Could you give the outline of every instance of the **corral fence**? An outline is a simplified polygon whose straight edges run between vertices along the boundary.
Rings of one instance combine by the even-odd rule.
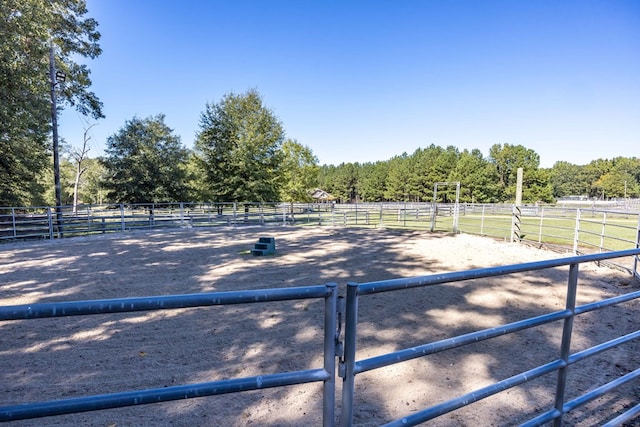
[[[611,339],[575,353],[571,352],[573,321],[577,316],[640,299],[640,291],[633,291],[580,306],[576,305],[580,264],[623,258],[639,258],[640,248],[620,251],[585,255],[521,264],[410,278],[347,285],[344,324],[344,346],[342,342],[342,307],[335,284],[320,286],[119,299],[48,303],[0,307],[0,321],[72,316],[78,316],[231,304],[250,304],[321,297],[325,300],[324,337],[324,366],[312,370],[264,374],[260,376],[119,393],[0,407],[0,422],[153,403],[313,382],[323,381],[323,425],[328,426],[339,424],[346,427],[353,425],[355,382],[358,374],[461,347],[547,324],[555,324],[561,331],[561,342],[554,360],[466,394],[407,415],[385,425],[396,426],[416,425],[472,404],[490,396],[547,375],[557,375],[555,397],[553,407],[539,409],[535,417],[521,425],[536,426],[551,422],[556,426],[561,426],[564,415],[640,377],[640,367],[571,400],[566,400],[568,371],[577,363],[640,338],[640,329]],[[364,296],[432,286],[445,286],[472,279],[479,279],[560,267],[569,266],[564,309],[546,313],[518,321],[415,346],[357,361],[358,307]],[[609,414],[605,427],[619,426],[640,415],[640,403],[621,413]],[[343,377],[341,416],[336,418],[335,386],[336,367],[338,376]]]
[[[433,203],[395,203],[382,202],[345,204],[325,203],[180,203],[83,205],[75,209],[71,206],[60,206],[61,219],[59,223],[54,207],[0,207],[0,241],[35,239],[49,239],[141,229],[279,224],[349,226],[425,229],[436,231],[459,231],[509,239],[513,237],[514,206],[509,204]],[[634,229],[639,219],[640,206],[630,205],[625,209],[611,205],[579,207],[532,205],[518,207],[524,228],[520,234],[520,239],[542,242],[549,237],[567,238],[563,243],[573,246],[575,236],[565,231],[575,231],[574,226],[554,228],[554,222],[572,220],[580,216],[606,225],[620,220],[635,221]],[[563,230],[558,237],[558,230]]]
[[[157,204],[114,204],[77,207],[65,206],[60,207],[60,221],[54,207],[0,207],[0,241],[36,239],[53,239],[62,237],[119,232],[140,229],[257,225],[315,225],[381,227],[432,228],[436,217],[451,217],[454,213],[453,207],[446,204],[416,203],[343,204],[325,203],[161,203]]]
[[[433,203],[363,203],[344,204],[326,203],[181,203],[85,205],[77,208],[66,206],[60,207],[61,219],[59,223],[56,210],[51,207],[0,208],[0,242],[34,239],[52,239],[96,234],[119,233],[135,230],[226,226],[277,225],[393,228],[474,234],[547,247],[576,255],[628,249],[640,247],[640,204],[625,200],[603,204],[560,204],[555,206],[539,205],[514,206],[509,204]],[[611,260],[612,265],[630,271],[635,270],[633,265],[620,265]]]

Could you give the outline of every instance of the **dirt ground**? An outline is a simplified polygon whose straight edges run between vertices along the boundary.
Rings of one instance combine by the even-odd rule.
[[[0,305],[314,285],[336,282],[344,295],[347,282],[366,282],[494,266],[569,256],[528,246],[469,235],[449,235],[412,231],[290,227],[217,228],[140,232],[41,242],[0,244]],[[321,299],[273,303],[20,321],[0,322],[0,406],[37,401],[202,382],[322,367],[323,304]],[[358,359],[397,350],[562,309],[569,267],[548,270],[362,297],[359,314]],[[357,375],[354,425],[374,427],[558,358],[562,323],[557,323]],[[299,426],[322,426],[321,383],[302,385],[7,423],[12,426]],[[555,373],[432,420],[430,426],[512,426],[547,410],[554,403]],[[635,341],[570,367],[567,396],[568,400],[638,368],[640,344]],[[637,301],[575,318],[573,352],[637,330],[640,305]],[[640,385],[637,381],[579,408],[565,419],[568,426],[595,426],[640,402]],[[627,273],[591,264],[580,266],[579,305],[639,288]],[[260,236],[276,237],[276,256],[256,257],[246,254]],[[341,379],[336,392],[338,421],[340,416]]]

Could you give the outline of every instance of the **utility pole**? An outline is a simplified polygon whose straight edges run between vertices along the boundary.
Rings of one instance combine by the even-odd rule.
[[[63,221],[61,197],[60,170],[59,158],[57,112],[57,104],[55,87],[60,82],[64,82],[65,78],[63,73],[58,73],[55,67],[54,48],[51,42],[50,49],[50,62],[49,70],[51,93],[52,136],[53,140],[54,179],[55,193],[55,203],[56,219],[59,237],[63,237]]]

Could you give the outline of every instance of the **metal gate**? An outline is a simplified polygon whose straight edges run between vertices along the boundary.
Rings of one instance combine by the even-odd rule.
[[[640,298],[640,290],[631,293],[576,307],[576,295],[578,284],[578,264],[622,257],[637,257],[640,253],[639,249],[551,260],[412,278],[363,283],[349,283],[347,290],[345,321],[345,352],[340,364],[340,374],[343,378],[342,415],[342,425],[346,427],[353,424],[355,385],[356,375],[369,371],[419,358],[553,322],[560,322],[562,342],[555,360],[464,395],[418,411],[384,425],[391,426],[411,426],[420,424],[508,389],[551,373],[557,372],[555,405],[522,425],[527,426],[538,426],[553,421],[555,426],[561,426],[563,415],[617,387],[640,377],[640,368],[571,401],[565,401],[568,368],[573,364],[632,340],[640,338],[640,330],[573,354],[570,350],[574,317],[592,311]],[[364,296],[406,289],[448,284],[473,279],[479,279],[515,273],[541,270],[561,266],[570,266],[565,309],[515,322],[416,346],[361,360],[356,360],[359,299]],[[615,426],[640,414],[640,403],[606,425]]]
[[[210,382],[124,392],[10,406],[0,407],[0,422],[115,408],[253,390],[314,382],[323,382],[323,418],[325,427],[334,425],[335,413],[335,368],[337,333],[336,319],[340,316],[336,313],[338,297],[337,287],[334,283],[321,286],[315,286],[181,295],[84,301],[49,303],[0,307],[0,321],[104,314],[200,307],[235,304],[265,304],[270,302],[312,299],[324,299],[324,366],[309,370],[275,373]]]

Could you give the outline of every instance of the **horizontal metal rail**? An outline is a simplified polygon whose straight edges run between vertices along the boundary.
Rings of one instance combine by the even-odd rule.
[[[469,280],[523,272],[539,270],[569,265],[569,264],[601,261],[613,258],[618,258],[631,257],[640,254],[640,249],[629,249],[621,251],[575,256],[503,266],[468,270],[464,271],[423,276],[405,279],[395,279],[378,282],[373,282],[357,284],[352,284],[358,288],[358,295],[366,295],[397,290],[434,285],[445,283]]]
[[[314,370],[298,371],[202,383],[108,394],[11,406],[0,407],[0,422],[35,418],[132,406],[216,395],[300,384],[330,380],[331,374],[323,369],[312,369]]]
[[[640,403],[622,414],[606,423],[601,426],[604,427],[617,427],[622,426],[625,422],[630,421],[639,416],[640,416]]]
[[[568,361],[569,365],[576,363],[625,343],[632,341],[632,340],[640,338],[640,330],[632,333],[619,337],[584,350],[569,356]]]
[[[168,309],[190,308],[210,306],[280,301],[301,299],[322,298],[329,296],[331,291],[325,286],[311,286],[307,287],[278,288],[272,289],[205,293],[162,296],[77,301],[30,304],[0,307],[0,321],[55,317],[144,311]]]
[[[545,412],[521,425],[520,427],[530,427],[541,426],[557,419],[563,414],[571,411],[585,404],[602,396],[618,387],[619,387],[635,379],[640,377],[640,368],[627,374],[608,383],[596,388],[585,394],[575,399],[564,404],[562,411],[555,409]],[[607,425],[618,426],[621,424],[615,424],[611,422]],[[621,414],[626,416],[629,414],[627,413]]]
[[[357,361],[355,363],[353,372],[356,374],[402,362],[470,344],[479,342],[518,331],[527,329],[570,317],[573,314],[568,310],[564,310],[516,322],[499,327],[491,328],[462,335],[447,339],[405,349]]]
[[[438,417],[501,392],[558,370],[567,364],[561,360],[557,360],[537,367],[493,384],[442,403],[386,424],[384,426],[414,426]]]

